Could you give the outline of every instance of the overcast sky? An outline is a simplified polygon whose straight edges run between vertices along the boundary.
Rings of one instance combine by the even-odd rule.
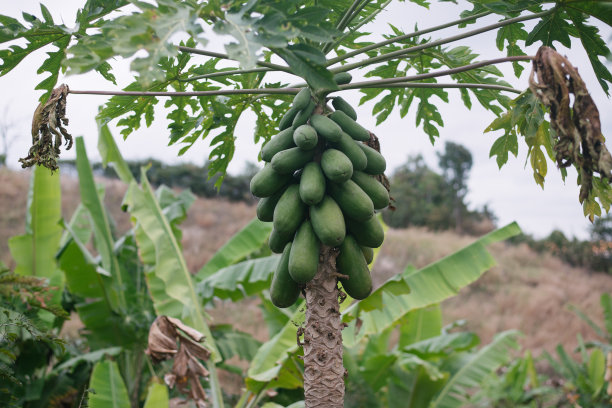
[[[534,183],[530,167],[525,167],[526,146],[519,140],[519,158],[510,157],[508,164],[499,171],[494,158],[488,158],[489,147],[500,134],[482,133],[495,116],[476,105],[469,111],[463,106],[457,90],[448,90],[451,104],[438,103],[445,122],[440,138],[433,147],[427,135],[420,129],[415,127],[415,105],[403,120],[395,111],[386,122],[377,127],[371,115],[372,103],[367,103],[357,108],[359,122],[379,136],[383,153],[391,170],[404,163],[409,156],[420,153],[431,167],[437,168],[436,152],[442,151],[446,140],[463,144],[473,153],[474,163],[470,176],[468,200],[472,208],[488,205],[499,218],[500,226],[516,220],[526,232],[542,238],[554,229],[560,229],[570,236],[586,237],[589,222],[583,215],[579,202],[575,171],[571,171],[564,185],[553,163],[549,162],[549,170],[544,191]],[[13,163],[26,154],[30,141],[31,116],[42,91],[34,91],[35,85],[43,79],[35,73],[46,55],[39,52],[23,61],[16,70],[0,78],[4,99],[0,106],[0,115],[6,107],[10,113],[8,120],[0,116],[0,120],[15,122],[14,130],[19,136],[10,148],[8,160]],[[127,159],[157,158],[170,163],[189,161],[200,165],[204,163],[210,152],[207,141],[199,142],[183,156],[176,157],[180,146],[167,146],[168,134],[165,121],[160,120],[150,128],[143,128],[129,136],[126,141],[118,140],[119,147]],[[429,11],[410,2],[396,2],[380,15],[376,22],[367,26],[374,35],[370,38],[378,41],[383,33],[389,33],[386,24],[390,23],[406,32],[412,31],[415,25],[425,28],[458,18],[461,8],[448,3],[434,3]],[[69,131],[75,136],[84,135],[90,159],[99,160],[95,119],[96,109],[108,99],[98,96],[69,95],[67,115],[70,119]],[[612,134],[612,103],[601,89],[580,43],[575,41],[571,49],[557,48],[578,67],[600,111],[604,137]],[[246,161],[254,161],[260,147],[253,144],[254,114],[243,115],[237,128],[237,150],[229,172],[240,173]],[[495,34],[492,32],[449,44],[448,47],[468,45],[484,59],[495,58],[501,55],[495,46]],[[72,27],[76,11],[85,0],[44,1],[56,19]],[[95,74],[87,74],[59,79],[75,90],[94,89],[118,89]],[[3,1],[0,7],[1,14],[19,17],[22,10],[40,16],[38,1],[22,0],[18,2]],[[518,89],[527,88],[528,68],[519,79],[514,77],[510,64],[498,67],[506,74],[505,80]],[[127,64],[118,63],[115,72],[122,87],[129,83]],[[612,29],[594,20],[609,45],[612,37]],[[359,91],[346,91],[342,96],[356,106],[360,96]],[[436,38],[457,33],[458,29],[450,28],[435,34]],[[221,41],[211,41],[209,49],[223,52]],[[478,24],[492,23],[500,19],[497,15],[484,19]],[[156,118],[163,118],[166,113],[159,107]],[[533,56],[538,48],[531,46],[527,52]],[[73,152],[62,153],[64,158],[74,158]],[[119,132],[111,126],[114,135],[119,139]]]

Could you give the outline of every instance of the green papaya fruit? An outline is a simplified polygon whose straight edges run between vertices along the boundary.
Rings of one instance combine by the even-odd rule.
[[[349,218],[356,221],[365,221],[374,216],[374,207],[372,201],[369,197],[356,183],[351,180],[347,180],[346,182],[338,184],[336,183],[328,183],[328,193],[336,202],[340,207],[344,215]]]
[[[335,109],[343,112],[353,120],[356,121],[357,119],[357,114],[355,110],[347,101],[342,98],[338,96],[339,97],[334,97],[332,100],[332,104],[334,108]]]
[[[336,142],[340,139],[342,134],[342,130],[339,125],[327,117],[319,114],[311,115],[310,121],[310,125],[315,128],[318,134],[329,142]]]
[[[299,186],[300,197],[304,203],[310,206],[318,204],[323,198],[325,194],[325,187],[326,185],[325,178],[319,163],[315,162],[309,162],[303,169]]]
[[[341,183],[350,179],[353,172],[353,166],[349,158],[342,152],[336,149],[326,149],[321,156],[321,167],[326,177],[330,180],[337,183]]]
[[[314,110],[316,106],[316,104],[311,100],[307,106],[307,107],[301,110],[295,117],[292,124],[293,129],[296,129],[298,127],[307,123]]]
[[[270,290],[270,296],[273,304],[280,308],[285,308],[294,304],[299,297],[300,293],[299,285],[291,279],[289,272],[288,266],[291,249],[291,243],[288,243],[284,249],[272,279]]]
[[[279,122],[279,128],[281,131],[291,127],[294,120],[294,119],[300,111],[300,109],[294,109],[292,106],[285,114],[281,119]]]
[[[367,220],[360,222],[347,218],[345,219],[347,231],[355,238],[360,245],[366,246],[372,248],[377,248],[381,246],[384,240],[384,231],[378,217],[374,216]]]
[[[332,144],[334,148],[335,148],[343,152],[349,159],[353,165],[353,170],[364,170],[367,165],[367,159],[365,154],[359,146],[360,142],[357,142],[344,132],[342,132],[342,136],[338,142]]]
[[[295,144],[298,147],[304,150],[308,150],[312,149],[316,147],[318,142],[318,136],[316,130],[312,126],[306,125],[302,125],[295,129],[293,136],[293,140]]]
[[[346,232],[345,221],[341,210],[337,203],[329,196],[325,196],[319,204],[310,207],[310,218],[313,229],[320,242],[326,245],[334,247],[339,246],[344,239]]]
[[[311,93],[309,88],[302,88],[296,95],[293,100],[292,107],[292,109],[302,110],[308,106],[310,101],[311,101]]]
[[[367,166],[363,171],[368,174],[373,175],[383,174],[386,169],[386,161],[380,153],[374,149],[364,144],[360,143],[359,146],[364,152],[367,158]]]
[[[261,159],[267,162],[270,162],[276,153],[296,146],[293,140],[293,133],[294,133],[292,128],[287,129],[283,130],[271,138],[263,147],[261,151]]]
[[[370,265],[372,262],[374,258],[374,253],[373,248],[371,248],[364,246],[360,246],[362,252],[367,264]]]
[[[302,222],[306,215],[307,207],[301,200],[299,193],[299,185],[295,184],[291,184],[285,191],[280,198],[275,208],[273,216],[273,227],[276,231],[285,235],[294,235],[296,231]]]
[[[358,141],[368,141],[370,138],[370,134],[368,130],[364,128],[352,119],[345,113],[338,110],[329,115],[330,119],[337,123],[341,127],[343,131],[347,133],[354,139]]]
[[[282,253],[286,245],[292,241],[293,235],[291,234],[286,234],[280,233],[273,228],[269,237],[268,243],[270,250],[274,253]]]
[[[340,247],[337,259],[337,268],[339,273],[347,276],[349,279],[340,278],[343,287],[347,294],[353,298],[359,300],[365,299],[372,292],[372,279],[365,259],[360,247],[353,236],[347,235]]]
[[[347,84],[351,82],[352,78],[351,74],[347,72],[342,72],[334,74],[333,78],[336,83],[336,84],[341,85]]]
[[[297,170],[301,168],[313,159],[315,152],[314,150],[303,150],[298,147],[288,149],[278,152],[272,159],[270,164],[275,171],[280,174],[292,174]]]
[[[318,239],[315,234],[310,221],[305,220],[299,228],[294,238],[289,259],[289,272],[293,280],[300,284],[305,284],[312,280],[317,272],[319,260],[319,256],[320,244]]]
[[[291,174],[280,174],[274,170],[271,164],[267,164],[266,166],[253,176],[250,182],[250,188],[251,192],[254,196],[262,198],[271,196],[287,184],[291,179]]]
[[[375,209],[383,209],[389,205],[389,193],[385,187],[375,178],[365,173],[358,171],[353,172],[352,180],[369,196],[373,203]]]
[[[259,220],[265,222],[273,222],[273,213],[277,203],[280,198],[284,192],[286,188],[281,188],[281,189],[272,195],[272,196],[261,198],[258,203],[256,209],[256,213]]]

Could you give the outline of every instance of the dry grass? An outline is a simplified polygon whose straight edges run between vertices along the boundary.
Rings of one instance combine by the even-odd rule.
[[[502,243],[491,246],[491,250],[499,264],[482,278],[442,305],[447,323],[459,319],[467,319],[467,328],[476,331],[487,343],[497,331],[516,328],[524,333],[522,344],[538,353],[544,350],[552,351],[559,342],[571,350],[577,344],[576,335],[580,332],[587,340],[596,338],[593,331],[566,308],[571,304],[577,305],[596,321],[602,322],[599,296],[612,288],[612,276],[592,273],[587,270],[570,267],[550,255],[537,254],[525,246],[509,246]],[[196,272],[229,237],[249,222],[255,214],[255,208],[246,204],[198,198],[189,211],[187,220],[183,224],[183,241],[185,257],[190,271]],[[420,268],[471,243],[474,239],[451,232],[435,233],[424,229],[413,228],[404,230],[390,230],[373,272],[375,283],[379,284],[409,264]],[[0,168],[0,182],[2,186],[0,197],[0,258],[6,262],[10,259],[6,242],[10,236],[23,233],[27,190],[29,175],[25,172],[14,173]],[[250,333],[260,340],[266,340],[267,331],[256,300],[238,305],[221,301],[212,312],[214,323],[235,323],[239,329]],[[106,186],[105,202],[115,222],[118,233],[123,233],[131,227],[129,216],[121,211],[120,206],[126,186],[118,180],[97,180]],[[65,176],[62,180],[62,205],[65,216],[68,220],[79,200],[78,180]]]

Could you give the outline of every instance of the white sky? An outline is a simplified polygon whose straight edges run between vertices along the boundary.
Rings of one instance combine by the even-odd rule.
[[[371,114],[372,102],[357,108],[360,123],[378,135],[390,170],[404,163],[409,155],[421,153],[430,167],[437,168],[436,152],[443,150],[444,142],[448,140],[463,144],[473,153],[474,164],[470,175],[468,200],[473,208],[487,204],[499,218],[499,226],[516,220],[524,231],[539,237],[547,236],[553,229],[560,229],[570,236],[586,237],[589,223],[582,213],[582,208],[578,201],[575,171],[571,171],[565,186],[553,163],[549,162],[549,170],[544,191],[534,183],[530,167],[524,167],[527,147],[519,140],[519,158],[510,157],[508,163],[499,171],[494,158],[488,158],[488,152],[493,142],[500,134],[483,133],[484,128],[495,118],[493,114],[482,109],[475,102],[471,112],[465,108],[460,99],[458,90],[448,90],[451,104],[440,103],[439,107],[445,122],[440,138],[433,147],[427,135],[415,126],[415,105],[403,120],[395,111],[386,122],[377,127]],[[42,91],[34,91],[35,85],[43,79],[35,74],[46,54],[39,52],[28,57],[12,72],[0,78],[0,84],[11,121],[18,123],[13,130],[20,135],[9,151],[8,160],[13,163],[26,154],[30,141],[30,119]],[[150,128],[142,128],[131,135],[124,141],[119,140],[119,146],[124,156],[129,159],[157,158],[170,163],[189,161],[202,165],[210,152],[207,141],[199,142],[183,156],[176,157],[180,146],[167,146],[168,134],[164,119],[166,113],[161,108],[157,110],[157,122]],[[424,29],[457,18],[461,8],[448,3],[432,4],[430,11],[409,2],[402,3],[396,2],[367,28],[377,34],[370,37],[377,41],[382,33],[390,33],[385,24],[390,23],[406,32],[412,31],[415,24]],[[106,101],[108,97],[76,95],[69,95],[67,115],[70,119],[69,130],[73,136],[84,135],[90,159],[99,160],[95,116],[98,106]],[[578,67],[600,111],[604,136],[612,134],[612,103],[601,90],[580,43],[574,42],[571,49],[557,48]],[[254,114],[243,115],[237,128],[237,149],[229,172],[240,173],[246,161],[254,161],[259,149],[253,142]],[[68,77],[59,79],[75,90],[94,89],[119,89],[129,83],[127,64],[114,64],[120,87],[115,87],[95,74]],[[484,59],[499,57],[501,53],[495,47],[495,37],[493,32],[452,43],[446,46],[468,45]],[[77,9],[83,4],[85,0],[46,0],[46,4],[56,20],[71,26]],[[24,0],[17,2],[3,0],[0,6],[0,14],[19,17],[22,10],[40,16],[38,1]],[[508,76],[504,79],[519,89],[527,88],[528,68],[519,80],[515,78],[510,64],[498,67]],[[594,20],[605,40],[612,41],[612,29]],[[342,96],[356,106],[361,94],[357,91],[346,91]],[[209,49],[223,52],[221,41],[211,41]],[[434,38],[457,33],[458,29],[448,28]],[[481,20],[489,25],[500,18],[496,16]],[[64,158],[74,158],[74,151],[62,153]],[[527,52],[533,56],[538,48],[531,46]],[[119,139],[119,131],[111,127],[114,135]],[[0,113],[5,107],[0,103]],[[534,24],[527,21],[528,28]],[[163,99],[157,106],[163,106]]]

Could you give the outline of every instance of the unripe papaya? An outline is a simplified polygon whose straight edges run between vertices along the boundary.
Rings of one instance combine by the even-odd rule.
[[[275,253],[282,253],[287,243],[290,243],[293,238],[293,234],[288,234],[280,233],[273,228],[269,237],[268,244],[271,251]]]
[[[351,178],[353,171],[353,166],[349,158],[345,154],[338,150],[334,149],[326,149],[321,156],[321,167],[326,177],[333,182],[340,183],[344,182]]]
[[[281,131],[286,129],[292,127],[293,120],[300,111],[299,109],[294,109],[292,106],[285,114],[281,119],[279,122],[279,128]]]
[[[284,192],[286,188],[282,188],[270,197],[261,198],[257,204],[256,213],[259,220],[265,222],[272,222],[274,210],[278,201]]]
[[[338,184],[333,182],[328,184],[328,193],[336,202],[340,207],[344,215],[349,218],[356,221],[365,221],[373,217],[374,213],[373,203],[369,197],[356,183],[351,180],[347,180],[346,182]]]
[[[306,215],[307,207],[301,200],[299,194],[299,185],[295,184],[291,184],[284,192],[276,205],[273,216],[273,226],[276,231],[285,235],[294,235],[296,231],[302,222]]]
[[[261,156],[263,161],[270,162],[276,153],[296,146],[293,140],[293,129],[289,128],[281,131],[270,139],[263,147],[261,151]]]
[[[311,116],[310,121],[310,125],[314,127],[318,134],[324,138],[329,142],[336,142],[340,139],[342,134],[342,130],[339,125],[327,117],[322,115],[315,114]]]
[[[310,207],[310,218],[313,229],[320,242],[326,245],[334,247],[339,246],[344,239],[346,232],[345,221],[341,210],[337,203],[329,196],[325,196],[319,204]]]
[[[289,272],[293,280],[300,284],[305,284],[312,280],[317,272],[318,267],[320,244],[318,239],[315,234],[310,221],[305,220],[299,228],[294,238],[289,259]]]
[[[291,179],[291,174],[281,174],[275,171],[272,166],[269,164],[266,166],[253,176],[250,182],[250,188],[251,192],[254,196],[262,198],[271,196],[287,184]]]
[[[337,268],[339,273],[348,276],[348,279],[340,278],[343,287],[347,294],[353,298],[358,300],[365,299],[372,292],[372,279],[365,259],[360,247],[353,236],[347,235],[340,247],[337,259]]]
[[[308,120],[312,114],[316,106],[315,102],[311,100],[310,101],[306,108],[302,109],[295,117],[292,124],[293,129],[295,129],[300,126],[306,124]]]
[[[383,156],[379,152],[372,148],[364,144],[360,143],[359,146],[364,152],[367,158],[367,166],[363,171],[368,174],[375,175],[382,174],[386,169],[386,162]]]
[[[274,305],[280,308],[285,308],[294,304],[299,297],[300,289],[297,283],[291,279],[288,268],[289,258],[291,250],[291,243],[289,243],[285,246],[275,272],[272,279],[270,290],[270,296]]]
[[[302,110],[308,106],[311,100],[311,94],[309,88],[302,88],[296,95],[293,100],[292,107],[292,109]]]
[[[339,96],[332,99],[332,104],[335,109],[343,112],[348,116],[355,121],[357,120],[357,114],[353,107],[345,100]]]
[[[365,173],[358,171],[353,172],[352,180],[369,196],[373,203],[375,209],[381,209],[387,207],[389,203],[389,194],[386,188],[375,178]]]
[[[373,248],[377,248],[381,246],[384,240],[384,231],[377,216],[375,216],[365,221],[361,222],[346,218],[346,226],[347,230],[357,241],[361,245]]]
[[[280,174],[292,174],[297,170],[303,167],[307,163],[311,161],[314,156],[315,152],[314,150],[303,150],[298,147],[288,149],[278,152],[272,159],[270,164],[275,171]]]
[[[339,85],[342,85],[350,83],[352,79],[352,75],[350,73],[346,72],[339,72],[341,73],[336,73],[333,77],[334,81]]]
[[[352,119],[345,113],[341,111],[334,111],[329,117],[341,127],[343,131],[347,133],[354,139],[360,141],[367,141],[370,139],[370,135],[369,131],[364,128]]]
[[[304,168],[300,180],[299,189],[300,197],[304,203],[310,206],[318,204],[323,198],[325,194],[325,188],[326,184],[324,175],[318,162],[309,162]]]
[[[333,144],[333,146],[344,153],[349,159],[353,165],[353,170],[364,170],[367,165],[367,159],[365,154],[359,146],[360,142],[357,142],[344,132],[342,132],[342,135],[339,141]]]
[[[361,250],[363,254],[367,264],[370,265],[372,262],[374,257],[374,253],[373,248],[371,248],[364,246],[360,246]]]
[[[308,150],[312,149],[317,146],[318,140],[318,136],[316,130],[312,126],[306,125],[301,125],[294,131],[293,138],[295,144],[300,148],[304,150]]]

